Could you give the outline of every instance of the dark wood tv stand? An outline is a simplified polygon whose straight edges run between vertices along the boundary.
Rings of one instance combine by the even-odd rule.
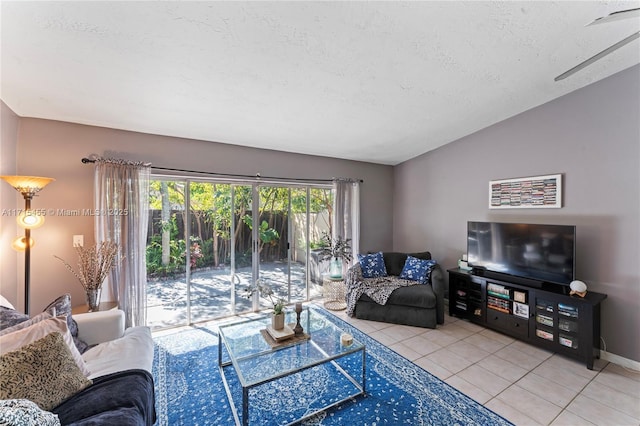
[[[584,361],[588,369],[593,369],[594,358],[600,358],[600,304],[608,295],[589,291],[584,298],[567,295],[564,286],[544,285],[532,287],[512,282],[506,278],[498,279],[493,276],[478,276],[469,271],[457,269],[449,269],[449,315],[459,317],[503,333],[536,346]]]

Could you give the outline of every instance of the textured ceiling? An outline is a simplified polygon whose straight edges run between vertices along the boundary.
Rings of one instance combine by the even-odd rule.
[[[640,29],[639,17],[586,27],[593,20],[614,11],[640,7],[640,1],[622,2],[114,2],[1,2],[1,99],[19,115],[264,148],[388,164],[402,162],[615,73],[640,62],[639,39],[563,81],[553,82],[557,75]]]

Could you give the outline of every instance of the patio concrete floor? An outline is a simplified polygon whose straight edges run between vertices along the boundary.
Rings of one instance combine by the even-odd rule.
[[[250,286],[252,273],[251,266],[236,270],[236,279],[235,312],[231,296],[231,277],[229,268],[198,270],[191,274],[191,323],[195,323],[251,311],[251,301],[244,296],[244,291]],[[185,276],[173,278],[149,280],[147,284],[147,324],[152,330],[187,324],[187,287]],[[260,263],[260,279],[272,287],[276,296],[287,299],[288,287],[288,274],[286,263],[280,262]],[[306,287],[306,269],[304,263],[292,263],[290,272],[291,280],[291,293],[288,299],[291,303],[307,300]],[[322,281],[315,282],[310,281],[309,300],[322,297]],[[260,299],[261,308],[266,309],[272,306],[267,299]]]

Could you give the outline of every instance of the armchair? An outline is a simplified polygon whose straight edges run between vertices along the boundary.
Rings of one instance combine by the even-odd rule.
[[[379,278],[362,278],[361,266],[357,263],[350,268],[346,278],[347,292],[348,314],[360,319],[379,321],[430,328],[436,328],[437,324],[444,324],[444,298],[446,287],[443,270],[437,263],[431,272],[428,283],[419,284],[405,280],[399,278],[408,255],[426,260],[432,259],[429,252],[415,253],[384,252],[383,255],[387,276]]]

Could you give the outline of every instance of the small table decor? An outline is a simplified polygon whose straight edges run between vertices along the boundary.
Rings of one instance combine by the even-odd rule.
[[[275,329],[271,326],[267,326],[265,330],[266,330],[269,335],[274,341],[279,342],[286,340],[294,336],[295,334],[292,328],[285,324],[282,329]]]
[[[296,336],[299,336],[303,334],[303,328],[300,323],[300,315],[302,311],[302,303],[298,302],[295,306],[296,318],[296,323],[294,327],[293,326],[293,330]]]
[[[277,349],[282,347],[291,345],[308,340],[312,337],[309,334],[303,333],[300,335],[295,335],[295,333],[291,336],[283,340],[276,341],[271,335],[266,327],[265,329],[259,330],[266,343],[273,349]],[[290,328],[294,326],[294,324],[290,323],[287,328]]]

